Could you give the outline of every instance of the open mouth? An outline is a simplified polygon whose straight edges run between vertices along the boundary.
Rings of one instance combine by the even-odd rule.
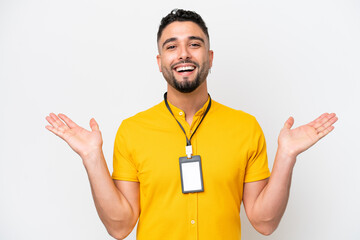
[[[196,67],[192,65],[189,65],[185,66],[179,66],[174,68],[175,71],[179,73],[183,73],[192,72],[194,71]]]

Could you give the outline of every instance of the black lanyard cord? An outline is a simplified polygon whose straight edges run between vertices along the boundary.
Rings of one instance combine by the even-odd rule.
[[[209,94],[210,101],[209,99],[209,103],[201,120],[195,130],[192,134],[190,138],[191,139],[188,139],[185,131],[183,127],[180,123],[176,118],[173,113],[168,103],[167,98],[167,91],[164,95],[164,99],[166,106],[177,122],[184,133],[186,138],[186,146],[190,146],[191,144],[191,140],[193,136],[199,127],[206,115],[209,111],[211,106],[211,98]]]

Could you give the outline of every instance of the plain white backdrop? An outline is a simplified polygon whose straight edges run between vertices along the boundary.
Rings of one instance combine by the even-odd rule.
[[[270,169],[277,147],[277,136],[285,120],[291,115],[295,118],[295,125],[305,124],[324,112],[336,112],[339,118],[334,131],[310,150],[299,156],[294,172],[290,199],[286,212],[278,229],[269,237],[260,236],[250,225],[242,208],[242,239],[317,240],[359,239],[360,191],[358,178],[360,165],[359,149],[360,57],[360,4],[359,0],[245,1],[204,1],[183,0],[180,5],[165,1],[104,1],[66,0],[62,1],[20,0],[0,0],[0,239],[8,240],[19,239],[111,239],[98,217],[94,206],[86,173],[79,157],[61,140],[45,129],[45,116],[51,112],[66,114],[79,124],[88,128],[90,118],[95,117],[103,134],[105,156],[111,172],[114,136],[121,121],[160,102],[167,86],[156,65],[156,34],[161,18],[176,7],[193,10],[201,14],[208,26],[214,55],[214,65],[208,80],[210,93],[213,99],[231,107],[244,110],[257,118],[264,131],[267,141]],[[135,239],[135,230],[127,239]]]

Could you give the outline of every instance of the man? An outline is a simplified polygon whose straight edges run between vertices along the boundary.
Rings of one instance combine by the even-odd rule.
[[[168,91],[161,103],[122,122],[116,137],[114,151],[114,171],[111,179],[102,151],[102,137],[95,119],[90,120],[91,132],[81,128],[63,114],[56,115],[52,113],[46,119],[51,125],[48,129],[66,141],[81,157],[88,174],[96,209],[109,234],[118,239],[123,239],[130,233],[139,218],[137,239],[241,239],[239,212],[242,200],[247,215],[254,228],[262,234],[269,235],[276,229],[285,210],[288,199],[292,172],[296,160],[296,156],[310,147],[334,129],[333,125],[337,120],[335,114],[324,114],[310,123],[291,130],[294,120],[291,116],[285,123],[278,140],[279,145],[271,174],[268,169],[265,140],[262,132],[255,118],[243,112],[226,107],[212,100],[208,94],[206,78],[212,65],[213,53],[209,46],[209,37],[206,26],[199,14],[189,11],[175,10],[162,19],[158,34],[158,66],[168,84]]]

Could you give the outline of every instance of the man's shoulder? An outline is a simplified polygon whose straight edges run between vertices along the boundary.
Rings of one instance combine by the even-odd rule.
[[[242,110],[239,110],[225,105],[215,101],[213,101],[214,111],[215,113],[219,115],[223,118],[230,119],[237,121],[242,120],[240,121],[252,122],[256,121],[255,117],[252,115]]]
[[[152,122],[158,122],[160,118],[164,116],[164,109],[165,105],[163,100],[162,102],[161,102],[146,110],[139,112],[136,114],[123,120],[121,125],[134,126],[138,126],[142,124],[148,124]]]
[[[255,135],[262,134],[261,128],[256,118],[252,115],[242,110],[238,110],[224,105],[214,101],[214,115],[213,119],[212,124],[222,131],[228,131],[230,128],[230,131],[238,133],[247,138],[251,138]]]

